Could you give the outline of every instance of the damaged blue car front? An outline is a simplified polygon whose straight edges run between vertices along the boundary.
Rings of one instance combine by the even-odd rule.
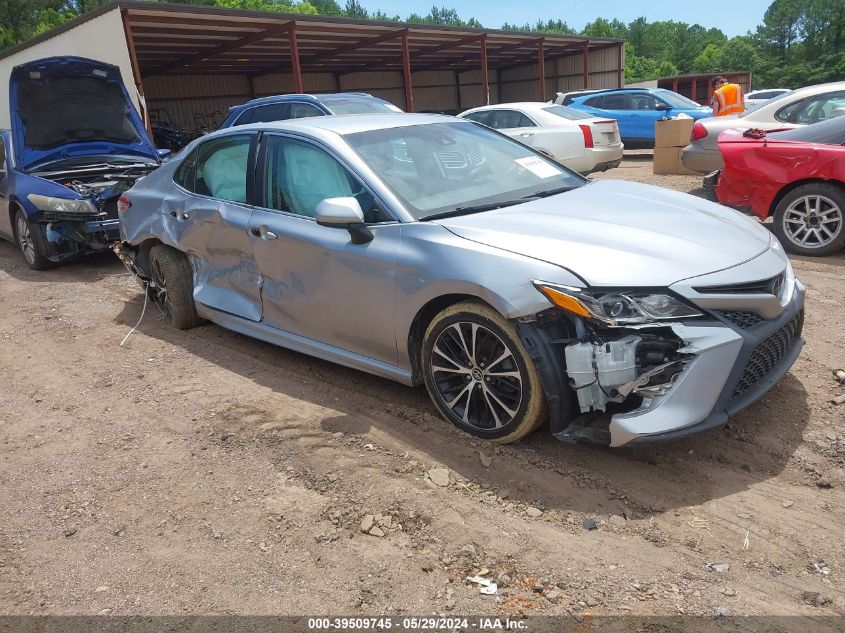
[[[29,268],[43,270],[70,258],[106,248],[119,237],[117,206],[120,195],[138,180],[161,165],[161,156],[152,143],[122,81],[118,67],[93,60],[76,57],[53,57],[14,67],[9,82],[9,101],[11,129],[0,132],[2,158],[0,178],[0,237],[15,241]]]

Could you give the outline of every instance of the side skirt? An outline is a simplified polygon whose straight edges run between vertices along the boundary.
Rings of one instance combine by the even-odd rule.
[[[278,329],[261,322],[255,322],[224,312],[216,310],[197,302],[197,311],[200,317],[213,322],[227,329],[294,351],[305,354],[340,365],[372,374],[409,386],[413,385],[411,371],[295,334]]]

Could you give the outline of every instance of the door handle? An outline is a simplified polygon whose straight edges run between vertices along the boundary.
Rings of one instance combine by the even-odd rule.
[[[278,238],[277,234],[269,230],[266,225],[262,225],[258,227],[252,227],[248,230],[253,236],[258,237],[265,240],[272,240]]]
[[[168,214],[173,217],[178,219],[185,220],[189,218],[189,214],[185,212],[184,211],[180,213],[180,212],[173,210]]]

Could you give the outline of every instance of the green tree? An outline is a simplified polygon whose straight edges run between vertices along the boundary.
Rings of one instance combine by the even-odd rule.
[[[358,19],[367,19],[369,16],[369,12],[362,6],[358,0],[346,0],[343,13],[347,17]]]

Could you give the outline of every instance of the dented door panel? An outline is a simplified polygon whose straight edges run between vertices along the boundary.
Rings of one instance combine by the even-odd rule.
[[[171,232],[177,239],[177,247],[192,257],[194,272],[194,297],[196,301],[212,308],[233,314],[258,322],[262,315],[260,294],[261,279],[251,247],[248,230],[252,209],[246,205],[198,197],[186,198],[180,208],[172,207],[169,212],[167,222],[173,227]]]

